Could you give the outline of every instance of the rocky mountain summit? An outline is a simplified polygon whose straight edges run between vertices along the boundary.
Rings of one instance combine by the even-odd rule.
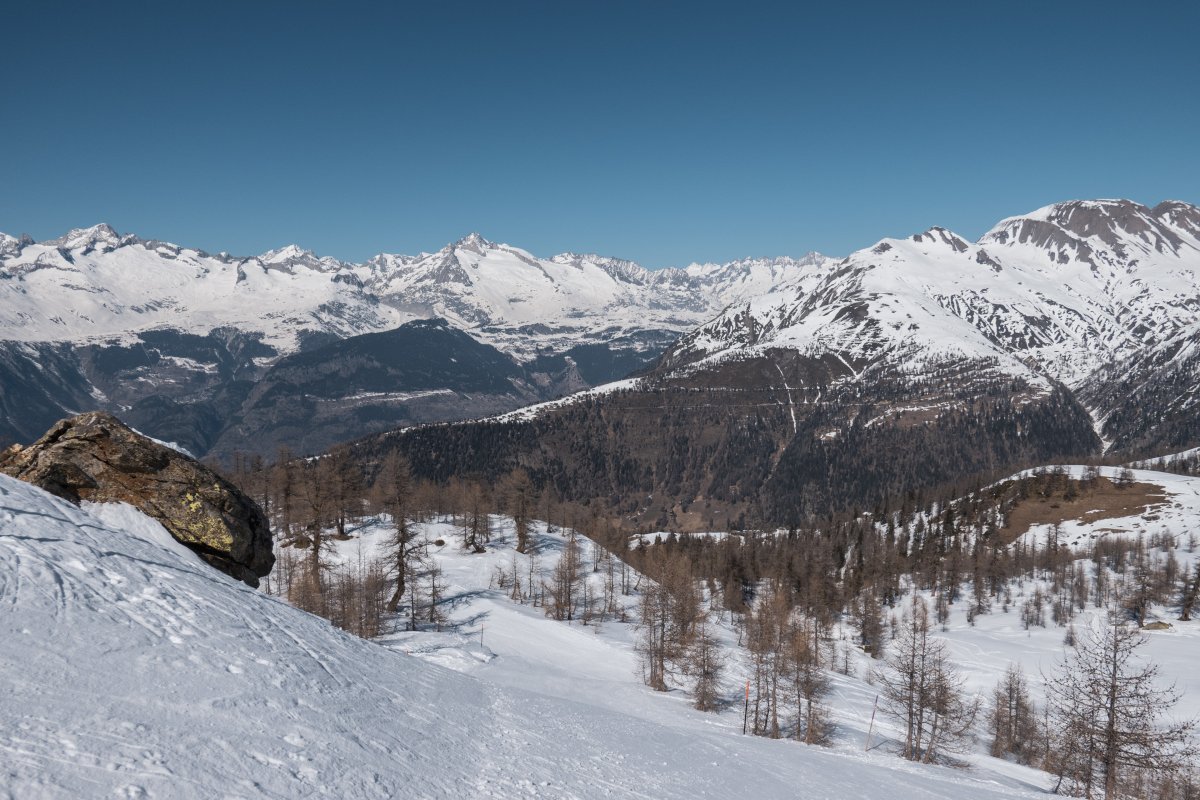
[[[170,534],[212,566],[254,587],[275,563],[268,521],[256,504],[223,478],[188,456],[133,431],[108,413],[94,412],[62,420],[30,447],[13,446],[0,455],[0,472],[29,483],[76,504],[86,501],[102,503],[128,503],[162,524]]]

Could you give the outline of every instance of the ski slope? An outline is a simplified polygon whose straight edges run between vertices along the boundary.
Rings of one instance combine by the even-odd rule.
[[[335,797],[506,797],[589,798],[797,797],[985,798],[1035,795],[1018,781],[945,768],[914,766],[886,754],[831,751],[742,736],[729,721],[688,711],[675,697],[656,695],[627,677],[628,660],[609,660],[614,648],[588,629],[560,625],[514,606],[505,625],[498,610],[484,625],[486,665],[469,675],[333,630],[328,624],[214,572],[168,538],[156,524],[126,507],[76,508],[36,489],[0,475],[0,798],[149,797]],[[481,589],[479,602],[500,603]]]

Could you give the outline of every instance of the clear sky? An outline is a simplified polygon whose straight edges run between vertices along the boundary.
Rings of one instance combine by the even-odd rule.
[[[127,233],[249,255],[293,241],[321,253],[358,261],[375,253],[432,250],[473,230],[546,256],[568,249],[631,258],[651,267],[818,250],[834,255],[941,224],[974,239],[999,219],[1063,199],[1101,197],[1200,202],[1200,12],[1194,2],[819,3],[584,2],[250,2],[9,3],[0,19],[0,231],[43,239],[104,220]]]

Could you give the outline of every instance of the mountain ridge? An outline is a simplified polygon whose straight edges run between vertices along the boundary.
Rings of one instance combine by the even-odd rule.
[[[680,332],[719,310],[727,300],[747,296],[778,281],[782,271],[820,265],[829,260],[813,252],[800,259],[781,257],[651,270],[625,259],[567,253],[540,260],[521,248],[489,241],[475,232],[434,252],[411,255],[380,253],[360,263],[320,255],[293,243],[253,256],[230,256],[118,232],[102,222],[40,243],[0,233],[0,276],[25,284],[17,292],[8,284],[9,314],[0,320],[2,338],[30,341],[79,342],[121,338],[135,331],[165,326],[203,334],[214,328],[230,326],[263,332],[270,344],[284,351],[294,350],[305,327],[341,337],[384,330],[417,318],[443,317],[521,359],[534,359],[538,350],[591,341],[583,323],[631,309],[618,323],[627,330],[663,329]],[[562,329],[558,336],[529,347],[514,330],[535,321]],[[137,277],[128,287],[117,278]],[[39,307],[38,293],[51,296]],[[65,308],[76,312],[70,317],[57,313]],[[57,273],[57,280],[42,277],[47,271]],[[171,311],[171,321],[154,311]]]

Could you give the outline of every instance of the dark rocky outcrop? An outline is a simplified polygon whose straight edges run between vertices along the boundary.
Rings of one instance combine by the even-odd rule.
[[[129,503],[159,522],[176,539],[214,567],[253,586],[272,569],[274,558],[268,521],[259,507],[231,484],[197,461],[135,432],[109,413],[93,412],[58,421],[42,438],[27,447],[16,445],[0,454],[0,472],[28,482],[78,505],[81,501]]]

